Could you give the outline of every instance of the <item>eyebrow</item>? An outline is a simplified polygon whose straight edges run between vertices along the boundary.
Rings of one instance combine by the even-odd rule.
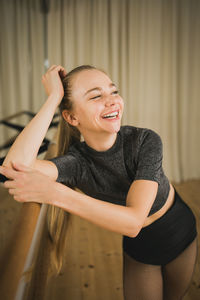
[[[93,88],[87,91],[86,92],[84,95],[84,96],[93,91],[100,91],[103,89],[99,87],[94,87],[96,88]],[[111,87],[115,87],[117,86],[113,83],[112,83],[108,86]]]

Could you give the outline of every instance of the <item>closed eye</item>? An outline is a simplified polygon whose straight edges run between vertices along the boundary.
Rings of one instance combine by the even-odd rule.
[[[96,99],[102,96],[100,95],[96,95],[98,96],[95,96],[89,99],[92,99],[90,100]]]
[[[119,94],[119,92],[120,91],[116,90],[111,93],[113,94]]]
[[[97,95],[91,98],[89,99],[92,100],[102,97],[101,96],[101,95]],[[113,95],[119,94],[119,91],[117,90],[114,91],[110,94],[115,94]]]

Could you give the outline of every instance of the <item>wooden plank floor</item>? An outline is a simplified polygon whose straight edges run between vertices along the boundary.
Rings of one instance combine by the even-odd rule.
[[[121,235],[110,232],[94,225],[76,216],[72,216],[72,224],[69,236],[69,245],[66,252],[66,262],[61,273],[57,278],[53,278],[49,283],[47,294],[45,300],[123,300],[122,287],[122,264]],[[12,200],[4,189],[0,186],[0,250],[6,242],[9,237],[9,233],[20,208],[20,204]],[[200,236],[200,181],[195,180],[175,185],[178,191],[183,198],[185,202],[189,204],[196,217],[198,226],[198,232]],[[200,300],[200,253],[199,253],[194,275],[190,288],[184,300]],[[200,242],[198,247],[200,250]]]
[[[74,215],[69,240],[69,246],[66,255],[66,263],[60,276],[52,280],[49,284],[48,292],[45,300],[54,300],[58,299],[63,300],[123,300],[122,287],[122,261],[121,238],[119,234],[113,233],[98,227]],[[175,185],[178,191],[186,203],[188,203],[195,214],[198,224],[198,231],[200,235],[200,181],[189,181],[184,183]],[[184,300],[200,300],[200,254],[199,254],[194,276],[189,290]]]

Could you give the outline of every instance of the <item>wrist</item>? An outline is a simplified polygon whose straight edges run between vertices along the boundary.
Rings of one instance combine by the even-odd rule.
[[[59,93],[60,92],[53,92],[49,94],[48,97],[49,98],[53,99],[55,101],[60,102],[62,99],[64,95]]]
[[[68,193],[71,189],[63,184],[59,183],[55,181],[53,181],[51,187],[50,196],[48,200],[48,204],[56,206],[60,208],[64,208],[66,209],[68,194]]]
[[[46,101],[48,104],[49,105],[51,105],[54,109],[55,110],[56,110],[62,100],[62,99],[61,95],[54,93],[53,93],[49,95]]]

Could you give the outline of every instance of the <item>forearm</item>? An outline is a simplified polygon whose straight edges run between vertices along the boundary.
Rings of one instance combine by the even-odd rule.
[[[52,196],[49,204],[52,204],[65,210],[71,213],[79,216],[95,224],[111,231],[115,232],[132,237],[136,236],[140,230],[140,226],[136,214],[134,214],[133,208],[128,207],[114,204],[99,200],[78,192],[71,189],[59,183],[55,183],[54,193],[51,193]]]
[[[51,122],[56,109],[57,108],[55,96],[48,96],[48,98],[34,118],[33,118],[19,135],[11,147],[3,163],[4,166],[10,166],[12,160],[22,163],[30,167],[34,162],[37,156],[38,151],[41,144],[45,136]]]

